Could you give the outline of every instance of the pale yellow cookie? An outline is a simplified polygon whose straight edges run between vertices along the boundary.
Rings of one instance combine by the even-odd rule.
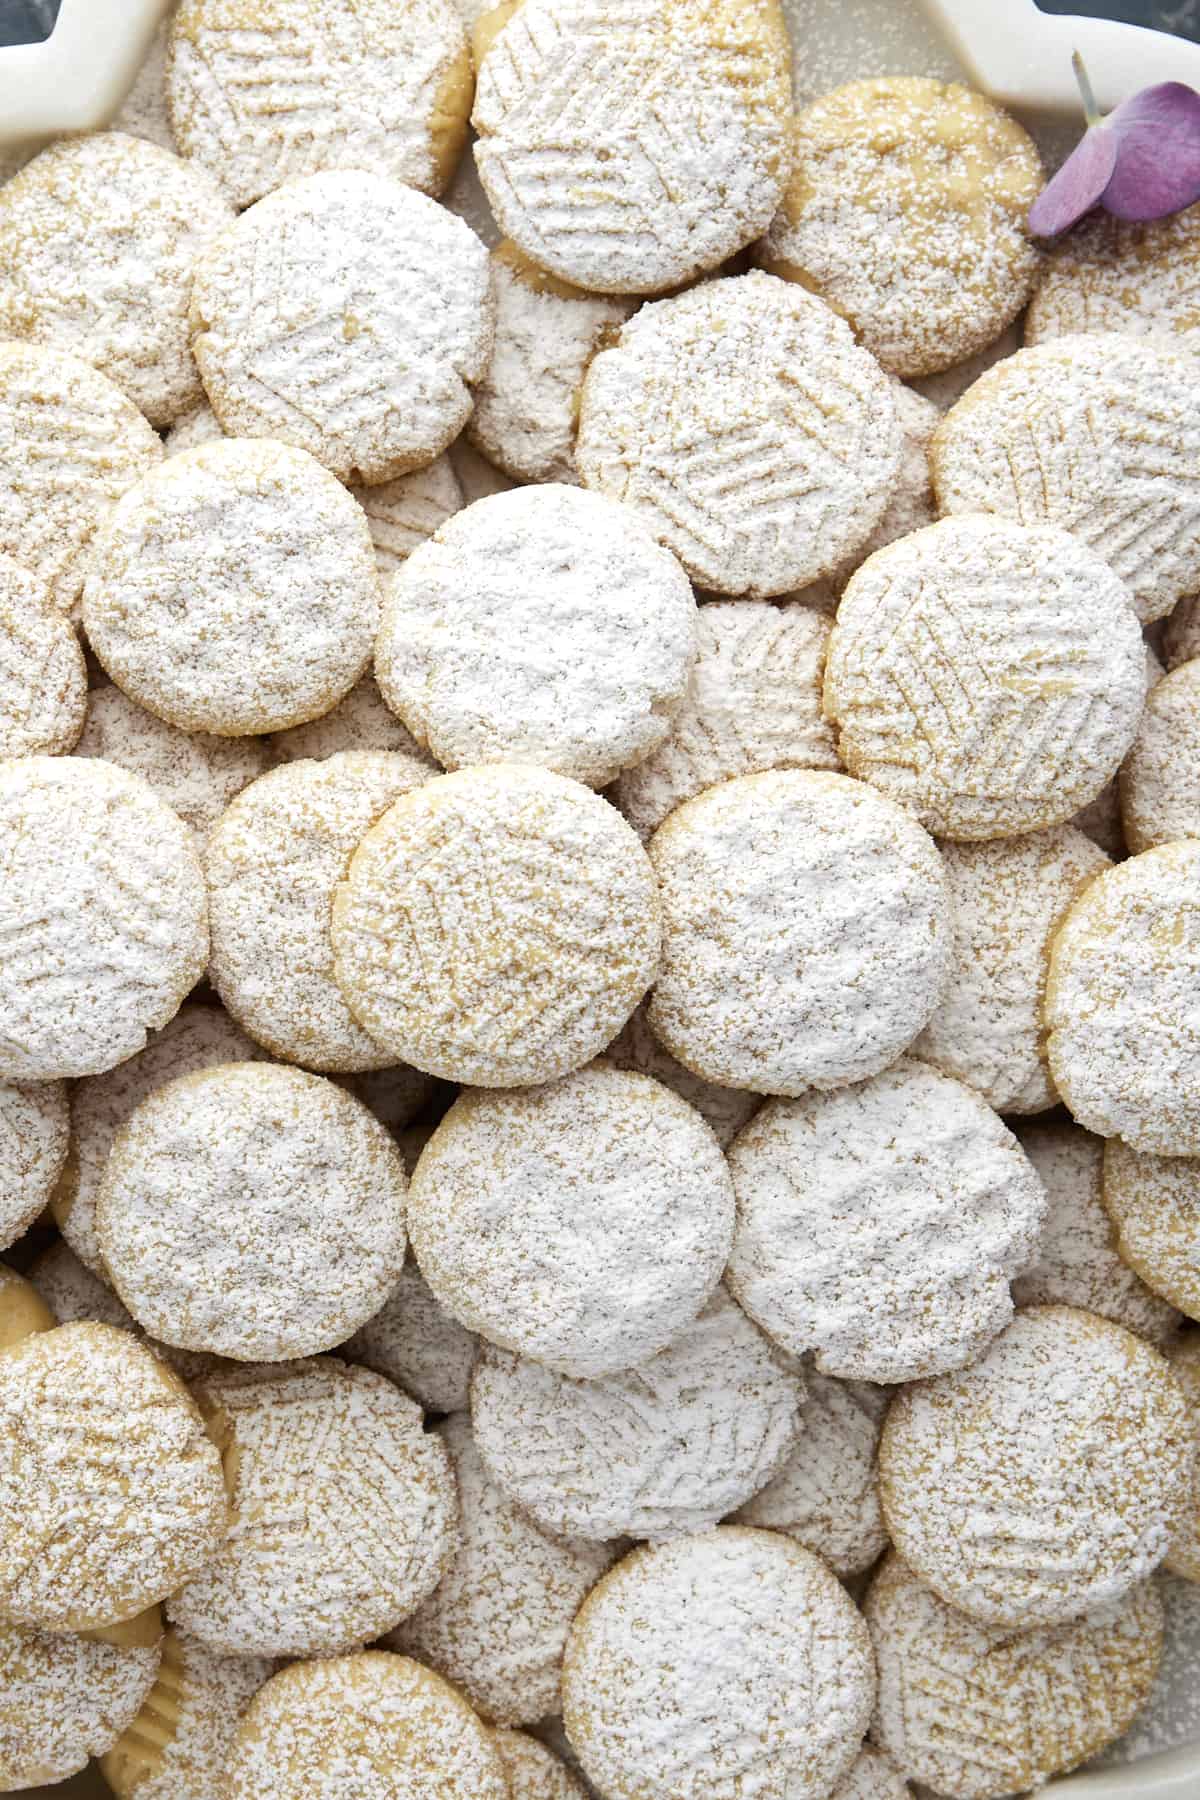
[[[1183,838],[1200,838],[1200,658],[1180,665],[1149,692],[1133,745],[1121,769],[1120,785],[1122,822],[1128,848],[1133,854]]]
[[[762,1095],[717,1085],[694,1074],[661,1045],[649,1025],[644,1002],[635,1010],[620,1033],[604,1051],[604,1058],[616,1067],[645,1075],[671,1088],[701,1114],[710,1126],[722,1148],[726,1149],[762,1103]]]
[[[55,1316],[41,1296],[36,1286],[5,1264],[0,1264],[0,1355],[37,1333],[53,1329],[56,1322]]]
[[[70,1139],[70,1121],[66,1084],[60,1081],[36,1081],[28,1083],[0,1083],[0,1250],[9,1247],[36,1220],[51,1199],[67,1159]]]
[[[1190,351],[1200,347],[1200,207],[1195,206],[1147,223],[1131,223],[1095,209],[1059,240],[1044,263],[1025,318],[1024,341],[1030,346],[1069,334],[1107,332],[1154,336]]]
[[[1194,1480],[1192,1508],[1184,1526],[1173,1543],[1165,1561],[1165,1568],[1192,1581],[1200,1581],[1200,1334],[1189,1331],[1167,1349],[1169,1360],[1187,1401],[1193,1437],[1197,1453],[1197,1472]]]
[[[1200,1319],[1200,1158],[1149,1154],[1112,1138],[1104,1147],[1102,1199],[1112,1223],[1121,1257],[1153,1291],[1192,1319]]]
[[[910,1800],[910,1789],[895,1764],[879,1750],[869,1745],[864,1745],[850,1772],[835,1790],[831,1800]]]
[[[478,1339],[441,1307],[411,1256],[397,1283],[379,1311],[339,1348],[339,1354],[351,1361],[361,1363],[394,1381],[428,1411],[447,1414],[465,1410],[469,1405],[471,1375],[477,1355]]]
[[[119,687],[110,685],[93,690],[87,697],[87,718],[73,754],[104,759],[141,777],[204,840],[235,796],[267,767],[268,751],[258,737],[226,738],[202,732],[180,730],[129,698]]]
[[[571,1771],[543,1743],[519,1730],[499,1729],[493,1732],[493,1745],[499,1754],[509,1786],[511,1800],[586,1800],[585,1791]]]
[[[75,747],[83,730],[88,701],[86,667],[75,629],[55,606],[51,592],[40,579],[9,557],[0,554],[0,757],[62,753]]]
[[[891,388],[901,434],[899,467],[889,501],[881,519],[863,544],[840,564],[828,580],[834,591],[828,611],[835,612],[838,594],[857,567],[876,550],[935,521],[937,516],[929,464],[929,449],[941,415],[937,406],[909,385],[893,377]]]
[[[156,1680],[160,1657],[161,1620],[155,1607],[140,1642],[126,1646],[74,1634],[49,1633],[5,1621],[0,1626],[0,1792],[9,1793],[59,1782],[83,1769],[91,1757],[102,1755],[138,1714]]]

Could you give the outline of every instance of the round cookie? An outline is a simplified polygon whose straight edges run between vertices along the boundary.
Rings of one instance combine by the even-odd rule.
[[[383,698],[423,746],[447,768],[505,760],[538,764],[598,788],[661,746],[684,696],[695,648],[697,610],[689,582],[678,562],[623,506],[603,496],[555,484],[522,488],[478,502],[459,513],[413,554],[387,587],[374,669]]]
[[[212,407],[225,431],[237,437],[274,438],[306,450],[343,481],[388,482],[434,459],[458,435],[472,408],[469,384],[483,375],[495,328],[486,250],[467,225],[423,194],[364,170],[342,170],[289,182],[247,211],[198,263],[190,306],[193,351]]]
[[[66,1162],[70,1140],[70,1118],[66,1086],[61,1081],[36,1081],[29,1083],[0,1083],[0,1250],[15,1242],[36,1220],[50,1200]]]
[[[1181,599],[1167,619],[1163,634],[1163,649],[1168,669],[1174,670],[1183,663],[1200,657],[1200,594]]]
[[[1158,1297],[1123,1259],[1103,1199],[1104,1142],[1065,1120],[1023,1126],[1019,1141],[1043,1183],[1050,1204],[1036,1257],[1011,1284],[1016,1306],[1062,1304],[1101,1314],[1160,1347],[1172,1337],[1181,1321],[1176,1309]],[[1120,1154],[1123,1147],[1113,1144],[1113,1153]]]
[[[478,1347],[477,1339],[438,1303],[411,1257],[381,1309],[341,1346],[339,1353],[350,1361],[363,1364],[394,1381],[428,1411],[447,1414],[467,1409],[470,1399],[470,1382]]]
[[[403,1657],[382,1652],[291,1664],[257,1693],[238,1731],[225,1773],[227,1800],[317,1800],[510,1800],[504,1769],[491,1734],[456,1690],[434,1673]]]
[[[87,719],[74,752],[77,756],[101,758],[144,778],[159,798],[174,809],[203,841],[234,797],[267,767],[266,745],[254,737],[229,738],[178,729],[130,699],[119,687],[110,685],[92,691],[87,698]]]
[[[1098,209],[1080,221],[1052,247],[1030,302],[1024,324],[1025,341],[1029,346],[1076,333],[1127,333],[1153,336],[1186,350],[1200,348],[1200,207],[1192,206],[1164,218],[1138,223],[1117,219]]]
[[[92,556],[82,612],[89,641],[109,676],[134,700],[181,729],[236,736],[277,730],[313,719],[337,704],[365,671],[378,622],[380,595],[370,535],[361,510],[340,484],[305,453],[286,444],[227,441],[211,443],[174,457],[125,495],[109,516]]]
[[[983,95],[960,84],[907,76],[854,81],[836,88],[800,111],[795,121],[793,166],[783,201],[757,254],[765,267],[817,294],[845,318],[886,369],[903,376],[920,376],[944,369],[987,347],[1024,307],[1040,263],[1024,218],[1044,183],[1036,145],[1017,123]]]
[[[346,1651],[381,1635],[410,1613],[435,1588],[458,1548],[458,1503],[450,1461],[437,1437],[425,1433],[419,1407],[378,1374],[326,1357],[215,1372],[195,1383],[196,1396],[223,1457],[231,1491],[231,1533],[207,1565],[174,1591],[166,1609],[171,1622],[221,1654],[292,1657]]]
[[[566,1765],[538,1740],[521,1731],[506,1729],[493,1731],[493,1744],[500,1757],[509,1786],[511,1800],[586,1800],[585,1791]]]
[[[1101,790],[1133,740],[1144,698],[1144,650],[1126,589],[1104,563],[1063,531],[982,517],[943,520],[877,552],[850,578],[834,625],[825,673],[824,710],[838,725],[838,751],[849,772],[878,786],[938,834],[958,839],[1004,838],[1065,821]]]
[[[544,1082],[584,1064],[610,1041],[654,979],[660,957],[660,913],[652,869],[635,835],[611,806],[578,784],[543,769],[505,764],[444,775],[396,802],[362,840],[333,899],[334,973],[356,1018],[392,1057],[449,1080],[484,1086],[523,1086]]]
[[[890,384],[900,429],[900,462],[891,497],[880,520],[863,544],[840,564],[829,579],[834,589],[839,592],[856,568],[874,551],[935,521],[936,517],[928,450],[941,415],[937,405],[895,377]]]
[[[819,1560],[784,1537],[743,1528],[729,1527],[632,1553],[604,1578],[583,1606],[571,1633],[564,1670],[564,1721],[585,1772],[605,1793],[626,1800],[700,1800],[735,1794],[749,1782],[759,1800],[815,1800],[832,1792],[859,1752],[874,1697],[874,1675],[866,1626],[838,1582]]]
[[[209,949],[207,907],[200,867],[189,830],[143,781],[106,762],[34,756],[0,762],[0,855],[6,875],[0,891],[0,929],[6,949],[0,972],[0,1078],[37,1081],[100,1074],[141,1050],[151,1029],[164,1026],[203,973]]]
[[[1093,876],[1110,866],[1107,856],[1076,828],[1061,826],[1023,836],[941,847],[950,892],[954,947],[950,978],[931,1019],[912,1047],[915,1055],[975,1088],[995,1110],[1008,1114],[1038,1113],[1056,1104],[1057,1096],[1043,1060],[1041,1011],[1050,941],[1069,904]]]
[[[847,1382],[806,1368],[799,1438],[791,1454],[771,1481],[733,1516],[737,1523],[783,1532],[827,1562],[842,1580],[865,1571],[876,1561],[887,1543],[878,1490],[877,1448],[888,1397],[886,1390],[863,1382]]]
[[[1194,1076],[1200,1052],[1200,1024],[1195,1007],[1197,957],[1200,952],[1200,842],[1161,845],[1097,876],[1070,907],[1052,942],[1044,1008],[1050,1076],[1076,1121],[1103,1137],[1120,1137],[1136,1150],[1171,1156],[1200,1155],[1200,1090]]]
[[[533,1090],[466,1092],[453,1104],[422,1154],[410,1186],[407,1215],[413,1250],[433,1293],[452,1315],[490,1341],[569,1376],[588,1379],[635,1367],[682,1334],[714,1290],[728,1256],[733,1224],[733,1192],[720,1148],[703,1119],[671,1090],[645,1077],[599,1064]]]
[[[1058,1627],[1015,1633],[975,1622],[945,1604],[893,1555],[888,1558],[869,1590],[864,1607],[877,1662],[880,1689],[871,1735],[909,1778],[965,1800],[994,1800],[1033,1788],[1087,1760],[1124,1731],[1147,1698],[1158,1670],[1163,1637],[1163,1608],[1153,1583],[1139,1583],[1123,1601]]]
[[[371,673],[363,676],[338,705],[317,719],[273,735],[270,742],[276,762],[288,762],[309,758],[319,760],[347,751],[380,751],[397,752],[428,761],[431,772],[438,772],[435,764],[420,748],[406,728],[384,703]]]
[[[278,1361],[312,1354],[340,1343],[378,1310],[404,1267],[406,1176],[392,1138],[363,1104],[329,1080],[282,1065],[237,1062],[177,1077],[142,1100],[116,1135],[98,1194],[96,1222],[101,1255],[119,1295],[142,1326],[166,1343],[248,1361]]]
[[[672,1054],[708,1081],[761,1092],[792,1095],[865,1079],[893,1062],[929,1019],[945,980],[951,943],[945,878],[935,846],[918,824],[876,790],[835,773],[778,770],[727,781],[679,807],[655,835],[649,848],[663,907],[663,961],[648,1013],[651,1027]]]
[[[1121,769],[1120,784],[1122,824],[1131,854],[1180,839],[1200,837],[1200,658],[1181,664],[1150,691],[1132,747]]]
[[[654,293],[678,286],[734,254],[764,231],[780,200],[790,161],[790,47],[783,13],[777,5],[745,6],[730,0],[703,0],[687,9],[663,3],[633,9],[619,0],[526,0],[510,27],[493,36],[487,19],[475,37],[478,73],[473,116],[476,167],[499,228],[532,262],[568,283],[597,292]]]
[[[1116,1234],[1116,1245],[1122,1259],[1151,1290],[1192,1319],[1200,1319],[1200,1158],[1149,1154],[1112,1139],[1103,1146],[1102,1202]]]
[[[822,679],[830,631],[830,620],[800,601],[783,604],[717,601],[698,608],[696,653],[687,692],[660,747],[620,774],[615,791],[616,804],[643,838],[648,837],[675,807],[721,781],[774,768],[839,768],[832,730],[821,714]]]
[[[1034,1257],[1046,1211],[1045,1191],[1014,1137],[974,1090],[908,1058],[854,1086],[766,1105],[736,1139],[728,1155],[739,1215],[726,1279],[737,1300],[782,1349],[795,1357],[813,1349],[817,1368],[827,1374],[879,1382],[911,1381],[971,1363],[1013,1315],[1008,1281]]]
[[[450,0],[327,0],[318,12],[305,0],[182,0],[171,21],[167,78],[171,125],[181,153],[210,169],[234,205],[242,209],[285,182],[326,169],[372,169],[429,193],[439,193],[450,179],[462,149],[471,99],[471,67],[464,29]]]
[[[44,1331],[9,1349],[0,1361],[0,1618],[53,1631],[88,1630],[131,1619],[195,1574],[217,1551],[227,1529],[227,1500],[219,1456],[183,1383],[130,1335],[101,1324],[79,1322]]]
[[[33,1283],[5,1264],[0,1264],[0,1355],[37,1333],[53,1329],[56,1323],[55,1316]]]
[[[203,390],[189,347],[187,314],[193,271],[206,246],[233,221],[233,213],[216,182],[202,167],[138,138],[112,131],[61,140],[39,153],[0,194],[0,336],[30,340],[77,356],[111,379],[157,428],[165,426],[200,400]]]
[[[0,1621],[0,1791],[7,1793],[59,1782],[83,1769],[91,1757],[102,1755],[139,1712],[155,1682],[160,1656],[157,1640],[162,1628],[155,1612],[156,1631],[143,1633],[148,1641],[125,1647],[73,1634],[52,1634]]]
[[[1191,1424],[1194,1447],[1200,1456],[1200,1334],[1189,1332],[1177,1339],[1167,1352],[1173,1370],[1186,1399]],[[1165,1561],[1165,1567],[1173,1573],[1193,1581],[1200,1580],[1200,1461],[1193,1482],[1192,1506],[1183,1527],[1173,1543]]]
[[[74,628],[55,606],[52,594],[42,581],[10,558],[0,554],[0,757],[69,752],[80,738],[88,705],[86,665]]]
[[[757,271],[700,286],[643,308],[624,326],[614,347],[599,352],[589,367],[582,393],[576,460],[583,485],[630,505],[678,557],[695,583],[720,594],[760,596],[782,593],[831,573],[864,543],[883,515],[897,478],[902,440],[890,383],[869,354],[856,344],[846,324],[819,300],[794,285]]]
[[[446,1447],[457,1480],[461,1509],[459,1547],[437,1587],[386,1640],[388,1647],[412,1656],[452,1681],[487,1722],[500,1725],[529,1724],[559,1709],[562,1660],[568,1633],[580,1605],[613,1560],[608,1547],[563,1536],[551,1536],[531,1522],[491,1478],[480,1457],[467,1415],[459,1414],[439,1426],[436,1435]]]
[[[672,1089],[706,1120],[724,1151],[757,1110],[763,1098],[760,1094],[719,1086],[701,1079],[677,1060],[658,1042],[650,1028],[644,1002],[635,1010],[617,1037],[605,1050],[604,1057],[617,1068],[648,1076]]]
[[[593,1380],[575,1380],[490,1345],[483,1347],[471,1385],[472,1413],[477,1443],[489,1473],[520,1508],[547,1531],[600,1541],[621,1536],[655,1540],[706,1530],[720,1522],[774,1476],[796,1445],[804,1391],[804,1378],[786,1368],[724,1289],[719,1287],[697,1317],[667,1348],[628,1371]]]
[[[1105,561],[1130,589],[1140,620],[1155,621],[1200,585],[1200,499],[1192,476],[1200,450],[1200,369],[1190,355],[1147,341],[1110,333],[1072,336],[1019,351],[985,374],[949,412],[932,439],[931,466],[940,510],[945,514],[987,512],[1033,525],[1047,524],[1065,529]]]
[[[329,923],[333,892],[362,836],[398,796],[422,784],[432,773],[424,762],[396,753],[341,753],[319,761],[292,761],[256,780],[230,805],[207,841],[205,859],[212,932],[211,980],[237,1023],[280,1060],[334,1073],[385,1067],[395,1060],[355,1021],[334,978]]]
[[[1132,1332],[1096,1315],[1061,1305],[1023,1310],[974,1365],[903,1390],[888,1412],[880,1448],[881,1488],[886,1525],[898,1553],[941,1598],[983,1623],[1014,1630],[1058,1624],[1119,1600],[1162,1561],[1187,1512],[1192,1482],[1192,1443],[1185,1399],[1164,1358]]]
[[[11,557],[51,591],[55,607],[68,613],[79,595],[95,535],[119,497],[163,457],[161,440],[137,409],[111,381],[74,358],[40,345],[0,342],[0,444],[4,449],[0,474],[0,553]]]

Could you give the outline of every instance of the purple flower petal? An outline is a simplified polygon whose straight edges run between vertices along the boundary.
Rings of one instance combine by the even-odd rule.
[[[1080,142],[1031,207],[1028,219],[1029,230],[1037,236],[1054,236],[1067,229],[1100,202],[1110,184],[1117,163],[1118,140],[1105,123],[1088,129]]]
[[[1165,82],[1145,89],[1117,107],[1104,121],[1103,131],[1112,134],[1117,144],[1115,168],[1101,199],[1105,210],[1119,218],[1137,222],[1158,219],[1189,206],[1200,197],[1200,94],[1180,82]]]

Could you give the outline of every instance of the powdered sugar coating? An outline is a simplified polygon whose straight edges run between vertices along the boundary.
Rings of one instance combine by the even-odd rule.
[[[329,1357],[275,1366],[254,1366],[215,1373],[196,1383],[196,1394],[224,1454],[233,1515],[230,1536],[207,1566],[173,1594],[166,1609],[171,1622],[225,1654],[276,1656],[327,1654],[362,1645],[406,1617],[436,1586],[458,1546],[458,1504],[450,1461],[437,1437],[424,1433],[420,1409],[383,1377]]]
[[[83,655],[74,629],[55,607],[51,593],[41,580],[7,556],[0,555],[0,757],[36,754],[59,754],[71,750],[79,738],[87,708],[87,676]]]
[[[115,1138],[99,1191],[96,1222],[101,1255],[121,1298],[143,1327],[167,1343],[244,1360],[280,1360],[312,1354],[341,1342],[380,1307],[403,1267],[405,1175],[399,1153],[389,1135],[362,1104],[329,1080],[281,1065],[238,1062],[178,1077],[142,1100]]]
[[[101,1754],[137,1714],[156,1679],[160,1653],[156,1644],[124,1648],[70,1634],[51,1634],[0,1621],[0,1680],[5,1698],[0,1730],[0,1789],[10,1792],[58,1782],[84,1768],[89,1758]]]
[[[88,697],[86,722],[74,752],[77,756],[101,758],[143,778],[161,799],[204,839],[235,796],[266,769],[267,747],[255,737],[228,738],[178,729],[134,702],[120,688],[111,685],[94,690]]]
[[[248,210],[198,264],[191,302],[192,346],[209,399],[224,429],[237,437],[274,438],[306,450],[344,481],[388,482],[435,458],[461,430],[473,405],[468,385],[483,374],[491,348],[494,320],[486,250],[467,225],[423,194],[363,170],[344,170],[293,180]]]
[[[1150,690],[1132,748],[1122,767],[1120,782],[1122,823],[1129,850],[1134,853],[1180,839],[1200,837],[1200,658],[1182,664]]]
[[[1195,1077],[1200,1055],[1200,1024],[1194,1004],[1197,965],[1200,960],[1200,842],[1161,845],[1100,874],[1073,903],[1052,942],[1044,1012],[1051,1078],[1077,1122],[1105,1137],[1121,1137],[1136,1150],[1183,1157],[1200,1153],[1200,1092]]]
[[[695,647],[697,610],[689,582],[679,564],[624,507],[606,497],[555,484],[526,487],[476,503],[455,516],[412,555],[387,587],[374,664],[380,692],[420,742],[447,768],[505,760],[540,764],[599,788],[662,744],[685,692]]]
[[[724,1151],[757,1110],[762,1100],[762,1095],[716,1085],[704,1080],[680,1063],[658,1041],[649,1027],[644,1002],[632,1014],[620,1033],[606,1049],[604,1055],[615,1067],[648,1076],[672,1089],[705,1118]]]
[[[214,179],[204,169],[142,139],[115,131],[61,140],[38,154],[0,194],[0,335],[42,343],[79,357],[109,377],[157,428],[166,425],[201,399],[201,382],[189,349],[187,311],[194,268],[208,244],[232,222],[233,213]]]
[[[586,1800],[585,1791],[566,1765],[539,1741],[520,1731],[501,1729],[493,1732],[493,1744],[499,1754],[509,1785],[511,1800]]]
[[[846,1778],[835,1791],[832,1800],[909,1800],[910,1790],[896,1766],[878,1750],[870,1746],[864,1746]]]
[[[1034,1787],[1084,1761],[1121,1734],[1149,1695],[1158,1666],[1163,1638],[1163,1610],[1153,1583],[1139,1583],[1123,1601],[1061,1626],[1014,1633],[975,1622],[944,1603],[892,1555],[868,1591],[864,1608],[878,1665],[879,1695],[871,1734],[909,1777],[966,1800],[994,1800]]]
[[[1076,333],[1128,333],[1161,338],[1180,349],[1199,348],[1198,305],[1200,301],[1200,207],[1195,206],[1143,224],[1121,220],[1097,209],[1060,239],[1045,262],[1024,322],[1025,341],[1029,346]]]
[[[879,1451],[885,1521],[900,1556],[946,1601],[984,1623],[1013,1629],[1058,1624],[1121,1599],[1161,1563],[1190,1503],[1193,1456],[1185,1400],[1163,1357],[1141,1339],[1111,1321],[1073,1308],[1052,1306],[1024,1309],[973,1366],[906,1388],[891,1405]]]
[[[108,1284],[80,1259],[65,1240],[57,1239],[30,1267],[30,1281],[47,1305],[55,1321],[64,1324],[80,1321],[102,1323],[140,1336],[140,1328]]]
[[[760,596],[782,593],[829,574],[864,543],[882,517],[897,477],[901,432],[889,382],[868,352],[856,345],[846,324],[818,299],[792,284],[755,270],[746,275],[711,282],[642,308],[624,327],[616,345],[593,358],[584,383],[575,453],[583,484],[632,506],[700,586],[725,594]]]
[[[1190,1332],[1176,1339],[1167,1352],[1174,1373],[1186,1400],[1197,1459],[1194,1465],[1192,1500],[1188,1515],[1165,1560],[1165,1567],[1173,1573],[1193,1580],[1200,1576],[1200,1347],[1197,1333]]]
[[[503,1725],[530,1723],[559,1708],[562,1660],[568,1632],[580,1605],[613,1559],[606,1546],[548,1535],[527,1519],[488,1474],[472,1436],[471,1420],[461,1413],[439,1426],[436,1435],[447,1448],[457,1480],[461,1505],[460,1546],[435,1591],[386,1639],[389,1647],[413,1656],[455,1683],[487,1722]]]
[[[1190,355],[1148,341],[1110,333],[1070,336],[1017,352],[986,373],[950,411],[934,436],[930,464],[942,513],[994,513],[1030,525],[1049,524],[1066,530],[1105,560],[1130,589],[1143,622],[1163,617],[1180,597],[1200,587],[1200,486],[1194,475],[1200,453],[1200,369]]]
[[[451,445],[447,454],[463,492],[465,503],[470,504],[477,500],[501,492],[510,491],[519,484],[492,464],[476,450],[464,433]]]
[[[1113,860],[1121,860],[1127,853],[1121,817],[1120,794],[1120,770],[1096,797],[1077,813],[1071,822],[1103,850]],[[1148,642],[1145,647],[1145,691],[1147,698],[1152,688],[1164,677],[1165,669]]]
[[[875,1694],[870,1644],[862,1619],[830,1571],[807,1551],[776,1534],[728,1527],[633,1553],[606,1576],[586,1602],[573,1628],[564,1671],[565,1725],[586,1772],[612,1800],[653,1800],[667,1792],[679,1800],[815,1800],[831,1791],[856,1758]]]
[[[270,741],[276,760],[286,762],[307,758],[320,760],[342,752],[382,751],[397,752],[428,761],[431,771],[436,772],[436,766],[420,748],[406,728],[383,702],[372,674],[363,676],[338,705],[315,720],[273,735]]]
[[[394,1381],[428,1411],[447,1414],[465,1410],[469,1405],[471,1375],[477,1355],[478,1339],[449,1314],[435,1298],[411,1257],[381,1309],[340,1348],[340,1354],[352,1362],[359,1362]]]
[[[838,725],[838,751],[847,768],[913,811],[930,830],[958,839],[1005,837],[1060,823],[1095,796],[1114,772],[1134,736],[1144,693],[1144,649],[1125,587],[1102,561],[1061,530],[982,517],[946,519],[876,553],[851,577],[838,610],[826,665],[824,705]]]
[[[733,1192],[719,1146],[703,1119],[674,1092],[652,1080],[599,1064],[537,1089],[465,1093],[454,1103],[422,1154],[409,1189],[408,1225],[417,1261],[434,1294],[453,1316],[488,1340],[573,1377],[592,1378],[634,1368],[680,1335],[713,1291],[727,1259],[733,1226]]]
[[[763,1337],[720,1286],[694,1321],[658,1354],[627,1370],[595,1380],[575,1380],[490,1345],[483,1348],[472,1382],[472,1413],[477,1442],[489,1472],[514,1501],[548,1531],[601,1541],[620,1536],[656,1540],[709,1529],[773,1477],[796,1443],[804,1391],[803,1376],[784,1367]]]
[[[881,519],[864,543],[835,570],[830,580],[839,591],[857,567],[876,550],[935,521],[936,515],[929,462],[929,448],[941,415],[937,406],[914,388],[893,377],[891,389],[900,429],[900,462],[890,499]]]
[[[31,1225],[47,1204],[67,1158],[70,1135],[70,1121],[66,1086],[58,1080],[28,1083],[0,1083],[0,1248],[7,1248]]]
[[[611,1040],[656,975],[660,949],[660,910],[651,867],[632,830],[609,805],[575,782],[529,765],[501,764],[442,776],[397,801],[363,839],[335,896],[332,926],[336,977],[359,1023],[392,1055],[437,1076],[480,1085],[532,1085],[580,1067]]]
[[[39,1080],[103,1073],[143,1048],[149,1030],[166,1024],[203,971],[209,948],[206,897],[190,831],[137,777],[100,761],[34,756],[0,762],[0,855],[6,875],[0,891],[0,930],[7,948],[0,973],[0,1077]]]
[[[1200,1319],[1200,1158],[1172,1155],[1155,1155],[1136,1150],[1114,1138],[1104,1145],[1102,1199],[1113,1226],[1120,1256],[1157,1295],[1193,1319]]]
[[[351,490],[366,513],[381,578],[394,574],[417,546],[425,541],[465,505],[463,490],[448,455],[442,454],[426,465],[390,481],[371,486],[353,485]]]
[[[727,781],[679,807],[653,837],[649,852],[660,886],[664,923],[663,966],[649,1006],[650,1025],[671,1052],[707,1080],[768,1093],[795,1094],[864,1079],[892,1063],[928,1020],[944,984],[951,947],[945,877],[933,842],[897,805],[863,784],[825,772],[776,771]]]
[[[741,775],[782,767],[838,768],[833,732],[821,713],[822,680],[831,624],[822,614],[799,602],[780,604],[727,601],[702,605],[697,616],[697,648],[687,692],[662,746],[620,775],[616,790],[617,805],[645,839],[676,807],[716,783]]]

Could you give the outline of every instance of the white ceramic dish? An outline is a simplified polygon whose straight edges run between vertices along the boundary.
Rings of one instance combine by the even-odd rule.
[[[0,147],[15,149],[59,133],[92,130],[113,115],[128,91],[170,0],[64,0],[51,33],[44,41],[0,47]]]

